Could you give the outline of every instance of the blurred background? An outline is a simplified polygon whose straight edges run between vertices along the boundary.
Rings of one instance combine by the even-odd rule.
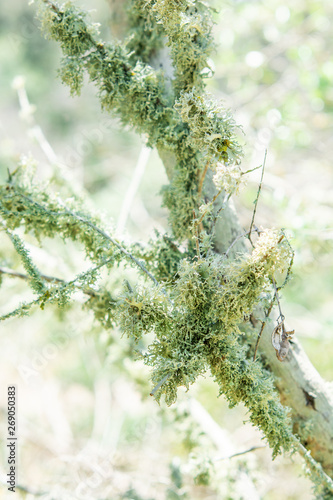
[[[280,457],[272,462],[270,450],[263,446],[260,433],[249,425],[244,407],[229,408],[208,376],[194,385],[188,393],[180,391],[178,403],[171,408],[159,407],[150,397],[149,371],[136,359],[133,346],[116,331],[103,331],[90,312],[82,311],[80,300],[69,309],[60,312],[50,306],[43,311],[35,310],[32,316],[1,323],[0,378],[1,439],[5,440],[7,425],[7,385],[18,385],[18,496],[25,498],[170,500],[177,499],[312,499],[311,484],[302,474],[302,461],[297,457]],[[332,32],[333,4],[328,0],[295,0],[290,8],[279,0],[214,2],[220,13],[214,15],[216,50],[212,57],[216,75],[207,81],[209,91],[231,109],[244,132],[242,139],[245,151],[243,171],[261,165],[267,148],[265,175],[256,217],[257,226],[285,228],[295,251],[293,279],[283,291],[282,304],[284,314],[320,375],[332,383],[333,227],[333,89]],[[36,5],[19,0],[2,3],[0,10],[0,178],[2,183],[19,162],[35,157],[38,177],[45,181],[54,175],[53,160],[65,170],[74,188],[88,194],[91,208],[98,211],[129,241],[148,241],[155,229],[167,231],[167,211],[161,207],[160,191],[167,178],[156,151],[145,152],[142,139],[101,110],[92,85],[85,85],[81,97],[72,98],[56,76],[61,56],[58,45],[45,39],[35,17]],[[67,279],[88,266],[79,247],[58,241],[44,241],[41,247],[27,238],[32,257],[44,273]],[[0,314],[7,313],[32,296],[24,281],[1,274]],[[247,185],[234,200],[243,226],[249,227],[261,173],[259,169],[248,175]],[[89,10],[94,21],[102,23],[102,36],[107,39],[115,35],[111,26],[112,8],[103,0],[76,2]],[[6,236],[0,232],[0,266],[21,270]],[[1,483],[6,483],[7,449],[1,446]],[[125,204],[135,171],[137,186],[129,204]],[[121,284],[123,278],[121,268],[112,279]],[[225,458],[253,447],[257,450],[231,458]],[[3,499],[7,490],[3,484]]]

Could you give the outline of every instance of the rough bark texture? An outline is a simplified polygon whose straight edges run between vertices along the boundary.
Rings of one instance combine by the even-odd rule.
[[[265,327],[260,344],[259,349],[276,378],[276,385],[280,394],[281,402],[292,409],[292,416],[295,435],[299,435],[304,446],[311,451],[312,456],[321,464],[328,475],[333,478],[333,385],[322,378],[312,364],[297,340],[290,341],[291,348],[283,364],[278,361],[271,343],[271,328]]]

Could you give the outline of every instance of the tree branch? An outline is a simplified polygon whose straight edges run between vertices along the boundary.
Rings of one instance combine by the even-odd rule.
[[[331,388],[318,374],[297,341],[293,339],[291,348],[284,362],[279,362],[271,345],[271,327],[266,325],[263,331],[259,351],[266,365],[274,374],[282,403],[291,408],[294,434],[299,436],[301,441],[312,453],[313,458],[320,462],[328,475],[333,476],[333,456],[332,452],[333,428],[333,397]],[[174,146],[184,142],[183,136],[177,142],[171,133],[163,142],[161,137],[166,137],[166,130],[170,131],[183,126],[169,103],[163,104],[160,99],[161,90],[157,83],[151,84],[156,75],[151,72],[145,80],[146,75],[137,75],[124,56],[117,53],[115,58],[122,85],[116,84],[117,92],[104,93],[105,98],[102,104],[106,109],[115,109],[129,123],[134,124],[139,132],[144,131],[149,136],[150,144],[156,144],[170,181],[172,180],[176,171],[177,157]],[[214,250],[221,255],[228,254],[232,260],[240,253],[247,253],[244,239],[238,237],[242,232],[232,201],[224,206],[221,198],[215,198],[216,190],[212,178],[213,172],[209,169],[204,178],[203,193],[210,200],[214,200],[215,215],[223,208],[222,216],[217,219],[214,237]],[[112,66],[115,52],[108,52],[110,72],[104,75],[101,81],[105,88],[113,71]],[[102,44],[97,43],[85,32],[87,38],[102,58],[107,54]],[[135,89],[136,100],[128,98],[130,84],[133,85],[132,97]],[[159,118],[167,114],[170,118],[162,123]],[[257,311],[257,317],[263,317],[264,311]],[[54,10],[54,4],[48,0],[44,0]],[[254,220],[253,216],[249,233],[250,237]],[[98,65],[101,61],[94,59],[94,64]],[[135,100],[136,108],[130,106]],[[148,97],[150,105],[149,110],[147,106]],[[94,71],[96,76],[95,66],[91,65]],[[173,127],[168,126],[173,120]],[[90,227],[95,226],[88,221]]]

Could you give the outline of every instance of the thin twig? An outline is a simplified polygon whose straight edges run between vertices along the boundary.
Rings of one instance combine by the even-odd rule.
[[[266,445],[257,445],[259,446],[254,446],[246,450],[239,452],[233,454],[225,457],[221,457],[214,459],[214,462],[225,460],[233,458],[237,456],[243,455],[258,449],[266,448]]]
[[[231,197],[231,193],[227,193],[222,203],[220,208],[219,208],[214,216],[213,225],[212,227],[214,227],[215,224],[221,211],[225,209],[226,205],[230,199]],[[214,200],[215,202],[215,199]]]
[[[283,284],[279,287],[277,287],[274,277],[272,275],[271,279],[274,290],[274,296],[271,302],[268,310],[265,316],[265,320],[262,324],[260,331],[257,338],[254,354],[253,361],[255,361],[258,347],[264,327],[265,327],[266,323],[273,306],[276,298],[279,310],[279,315],[278,322],[281,327],[282,324],[282,329],[285,334],[286,332],[284,323],[285,317],[283,314],[279,297],[279,290],[284,287],[289,277],[294,257],[294,253],[291,248],[292,253],[292,258],[287,271],[287,275],[285,279]],[[282,237],[279,241],[280,242],[285,236],[284,233]],[[286,237],[286,239],[290,248],[291,247]]]
[[[271,279],[274,289],[274,296],[271,302],[267,312],[265,316],[265,320],[262,323],[262,325],[259,333],[257,339],[255,347],[253,361],[255,361],[258,347],[261,337],[263,331],[266,324],[268,318],[273,307],[276,298],[279,310],[279,314],[280,314],[278,319],[280,320],[279,324],[283,326],[282,327],[283,331],[285,331],[284,321],[285,319],[284,315],[283,315],[281,306],[278,293],[281,287],[277,287],[275,281],[273,277],[271,277]]]
[[[171,373],[168,373],[153,389],[150,394],[152,397],[155,393],[171,375]]]
[[[201,177],[199,181],[198,188],[198,194],[199,198],[201,197],[203,186],[204,180],[209,167],[210,161],[207,161],[206,166],[205,164],[204,170]]]
[[[213,198],[209,203],[209,204],[213,204],[221,193],[222,193],[222,190],[218,191],[214,196]],[[200,218],[197,223],[198,225],[201,224],[206,214],[206,212],[204,212]]]
[[[0,267],[0,272],[1,274],[5,274],[9,276],[15,277],[28,281],[31,279],[29,276],[23,273],[18,272],[12,269],[4,267]],[[59,283],[66,284],[69,283],[62,279],[56,277],[45,275],[41,273],[39,273],[39,277],[44,280],[51,283]],[[96,292],[91,289],[87,288],[86,289],[80,288],[82,292],[88,295],[93,296],[97,296]]]
[[[53,168],[54,173],[56,177],[58,170],[66,183],[67,188],[71,190],[74,195],[79,196],[81,191],[76,186],[76,184],[73,180],[73,175],[65,164],[61,163],[50,143],[47,139],[42,129],[38,124],[33,114],[35,110],[34,106],[30,104],[28,96],[25,87],[24,77],[18,76],[13,80],[13,88],[15,88],[17,92],[21,111],[21,117],[27,124],[30,130],[32,137],[37,143],[45,155],[49,163]]]
[[[262,165],[258,165],[260,166],[255,167],[252,169],[250,169],[244,172],[241,172],[241,175],[245,175],[261,168],[262,168]]]
[[[275,297],[276,298],[279,310],[281,323],[283,323],[283,322],[285,318],[282,312],[281,306],[279,298],[278,291],[280,290],[280,286],[279,288],[277,288],[276,283],[273,276],[271,278],[274,289]]]
[[[26,312],[30,310],[34,305],[38,305],[40,302],[40,298],[38,298],[30,302],[27,302],[23,303],[18,307],[12,311],[6,314],[0,316],[0,321],[3,321],[12,317],[15,317],[21,315],[23,316]]]
[[[219,216],[220,212],[225,209],[226,206],[228,202],[231,197],[231,193],[227,193],[220,207],[217,211],[212,221],[211,228],[211,240],[213,237],[215,225]]]
[[[259,343],[261,338],[261,336],[270,314],[272,310],[275,298],[276,297],[274,297],[271,302],[269,307],[265,315],[265,319],[262,323],[262,325],[258,335],[255,347],[253,361],[255,361]]]
[[[14,310],[4,315],[0,316],[0,321],[23,314],[30,309],[35,305],[39,305],[41,300],[44,299],[44,302],[48,302],[53,299],[53,295],[54,294],[50,293],[48,297],[44,294],[43,294],[36,299],[28,303],[24,303]],[[109,263],[113,261],[113,257],[110,258],[100,263],[100,264],[77,276],[72,280],[68,282],[65,281],[56,289],[51,290],[47,292],[51,292],[55,290],[65,289],[72,285],[75,285],[75,282],[79,280],[82,281],[86,276],[90,275],[95,272]],[[93,295],[90,292],[89,295]],[[84,291],[84,289],[81,290]]]
[[[295,437],[295,442],[298,448],[299,452],[308,463],[308,464],[317,475],[320,479],[321,483],[324,482],[326,487],[333,493],[333,482],[332,478],[327,475],[323,469],[320,463],[315,460],[311,455],[311,451],[306,449]]]
[[[71,211],[66,208],[66,212],[79,220],[93,229],[100,234],[106,239],[108,240],[114,245],[125,255],[131,260],[153,281],[156,286],[159,286],[159,284],[155,277],[146,269],[144,265],[123,247],[113,238],[104,231],[99,228],[94,224],[88,220]]]
[[[50,0],[43,0],[44,2],[45,3],[49,5],[55,12],[59,13],[60,11],[58,7]]]
[[[58,217],[60,215],[70,215],[83,223],[87,225],[97,232],[114,245],[125,255],[131,260],[153,281],[156,286],[159,286],[159,284],[155,277],[146,269],[144,265],[124,248],[114,239],[104,231],[94,224],[88,220],[72,211],[68,209],[64,206],[64,212],[54,212],[47,209],[39,203],[31,199],[30,197],[20,193],[21,196],[26,199],[32,204],[35,205],[50,215]],[[162,292],[167,296],[166,291],[162,288]]]
[[[229,252],[238,241],[245,236],[247,236],[249,235],[249,231],[247,231],[243,233],[235,238],[228,248],[224,254],[224,256],[228,257],[228,254]],[[259,234],[260,234],[260,230],[259,229],[255,227],[252,231],[252,232],[256,232]]]
[[[287,271],[285,279],[283,283],[279,288],[284,288],[284,287],[287,283],[290,277],[291,271],[293,264],[295,253],[291,245],[290,244],[288,239],[282,229],[282,233],[292,255]]]
[[[262,168],[261,179],[259,185],[256,199],[254,203],[255,203],[254,209],[250,226],[248,236],[250,242],[252,246],[254,246],[252,241],[251,238],[251,234],[257,209],[258,202],[262,186],[263,179],[265,166],[267,154],[267,150],[266,148],[265,153],[264,160]]]
[[[1,274],[5,274],[10,276],[20,278],[29,281],[31,278],[27,275],[23,273],[18,272],[12,269],[0,266],[0,272]],[[43,274],[39,274],[40,278],[44,279],[45,281],[50,282],[64,283],[65,281],[62,279],[56,277],[48,276]]]

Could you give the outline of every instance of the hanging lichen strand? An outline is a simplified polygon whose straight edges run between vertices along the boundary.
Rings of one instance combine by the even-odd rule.
[[[2,318],[24,313],[36,303],[43,307],[48,303],[66,304],[78,288],[89,296],[84,306],[92,310],[105,329],[118,324],[124,333],[138,342],[149,331],[155,338],[143,356],[146,364],[152,367],[153,393],[158,401],[163,396],[169,405],[176,400],[178,386],[188,387],[200,376],[209,370],[231,405],[242,402],[248,407],[251,422],[262,430],[275,455],[281,451],[290,449],[293,438],[287,413],[280,403],[274,391],[272,378],[258,360],[254,363],[239,326],[259,303],[267,299],[275,273],[288,269],[291,257],[289,246],[278,231],[262,232],[251,255],[241,256],[233,262],[208,250],[209,240],[204,250],[203,238],[211,238],[198,223],[193,225],[193,211],[197,215],[202,201],[202,184],[208,163],[216,173],[216,184],[230,193],[234,190],[234,179],[227,174],[232,166],[238,168],[242,152],[236,137],[236,126],[230,114],[203,93],[203,72],[211,43],[209,12],[202,2],[189,1],[151,1],[148,6],[167,37],[175,67],[173,86],[167,85],[163,73],[154,70],[145,63],[145,56],[130,54],[126,47],[98,40],[97,28],[86,23],[86,15],[68,2],[62,7],[45,0],[41,10],[43,26],[49,36],[60,43],[64,54],[60,73],[63,81],[70,86],[72,95],[80,92],[85,70],[98,89],[98,94],[104,110],[116,113],[124,123],[147,135],[150,145],[173,154],[176,159],[169,186],[165,190],[164,199],[170,213],[173,237],[158,236],[144,249],[139,245],[125,245],[117,240],[97,216],[92,216],[79,200],[62,200],[31,181],[23,182],[23,165],[0,190],[0,206],[2,223],[23,263],[36,299]],[[69,281],[46,281],[14,232],[19,226],[39,239],[58,236],[78,242],[92,264],[92,268]],[[96,287],[102,267],[109,272],[120,263],[137,269],[137,284],[126,286],[121,296],[115,296],[111,282],[109,289]],[[150,23],[145,35],[156,36],[155,26]],[[178,241],[187,242],[187,248],[180,250]],[[195,256],[193,240],[197,244]]]

